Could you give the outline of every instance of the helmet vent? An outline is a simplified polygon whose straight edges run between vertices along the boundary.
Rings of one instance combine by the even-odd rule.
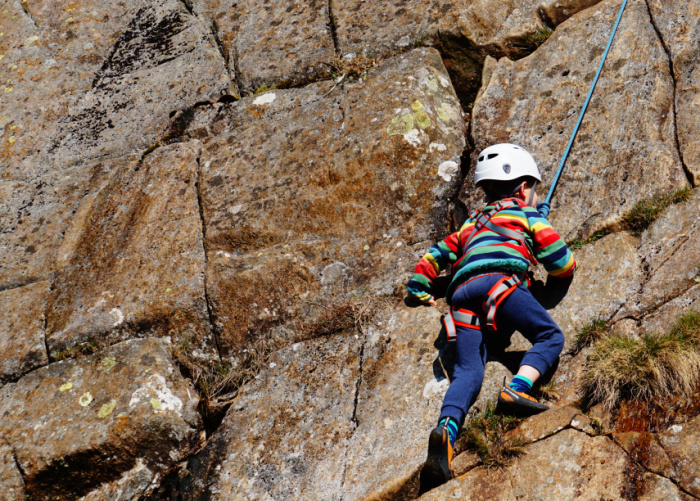
[[[496,153],[492,153],[487,155],[487,159],[489,159],[489,160],[494,158],[498,156],[500,154]]]
[[[484,160],[484,156],[482,155],[483,156],[479,156],[478,161],[480,161],[480,162]]]

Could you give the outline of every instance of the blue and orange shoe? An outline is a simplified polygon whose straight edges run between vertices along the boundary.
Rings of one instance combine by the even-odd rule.
[[[528,416],[540,413],[549,409],[549,407],[540,403],[532,396],[524,392],[517,392],[511,388],[506,384],[504,378],[504,385],[499,393],[497,405],[497,409],[501,412],[505,412],[523,416]]]
[[[420,473],[420,494],[424,493],[436,487],[445,483],[452,478],[450,470],[450,466],[453,455],[453,449],[449,439],[449,433],[446,426],[439,425],[430,432],[427,459]]]

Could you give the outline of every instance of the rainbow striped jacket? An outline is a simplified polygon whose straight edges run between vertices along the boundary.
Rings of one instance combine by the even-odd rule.
[[[565,243],[548,222],[536,209],[528,206],[521,199],[509,198],[515,205],[501,210],[492,217],[492,222],[502,227],[519,232],[528,243],[535,256],[531,256],[530,250],[522,243],[484,228],[477,232],[466,250],[464,246],[475,225],[475,219],[469,218],[458,231],[430,248],[429,252],[419,261],[407,286],[409,296],[425,303],[433,298],[432,285],[436,277],[451,264],[453,277],[447,290],[448,302],[456,288],[470,278],[483,273],[500,272],[519,274],[527,272],[530,262],[541,263],[549,274],[563,278],[571,276],[575,272],[576,264],[573,255]],[[484,213],[493,210],[498,201],[483,208]]]

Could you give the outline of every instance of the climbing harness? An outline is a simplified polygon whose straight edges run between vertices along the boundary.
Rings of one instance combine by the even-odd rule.
[[[484,314],[480,315],[470,310],[462,308],[453,308],[444,316],[443,321],[447,335],[447,341],[451,342],[455,341],[457,336],[456,327],[457,325],[479,331],[484,324],[489,331],[496,331],[496,312],[499,305],[525,280],[519,275],[515,274],[513,275],[505,275],[493,285],[493,287],[487,292],[487,297],[482,306]],[[488,273],[473,277],[463,285],[475,279],[501,273]]]
[[[628,0],[623,0],[621,7],[606,47],[601,59],[599,66],[578,119],[566,148],[563,156],[545,201],[548,203],[550,202],[574,141],[583,119],[595,88],[614,38]]]
[[[475,279],[490,275],[503,275],[487,293],[487,297],[482,306],[483,314],[480,315],[470,310],[457,308],[451,308],[450,312],[444,316],[443,321],[447,335],[448,342],[456,341],[456,325],[477,330],[484,326],[491,331],[496,331],[496,312],[501,303],[527,278],[523,275],[509,275],[501,273],[486,273],[469,278],[461,287]],[[472,212],[470,219],[474,220],[474,228],[462,245],[465,250],[462,260],[467,254],[466,250],[473,239],[483,230],[487,230],[517,241],[527,250],[529,261],[536,265],[534,253],[529,243],[519,232],[502,227],[492,221],[493,216],[500,211],[518,205],[510,199],[498,202],[492,210],[485,212],[478,210]]]

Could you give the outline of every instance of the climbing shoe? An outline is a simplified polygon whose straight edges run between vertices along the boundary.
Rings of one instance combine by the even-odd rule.
[[[505,412],[523,416],[533,415],[548,410],[547,406],[539,403],[535,398],[524,392],[517,392],[504,383],[504,386],[499,393],[497,405],[498,412]]]
[[[449,439],[448,427],[439,425],[432,430],[429,437],[428,455],[425,463],[420,473],[420,494],[424,493],[434,488],[447,482],[451,477],[450,466],[453,454],[452,446]]]

